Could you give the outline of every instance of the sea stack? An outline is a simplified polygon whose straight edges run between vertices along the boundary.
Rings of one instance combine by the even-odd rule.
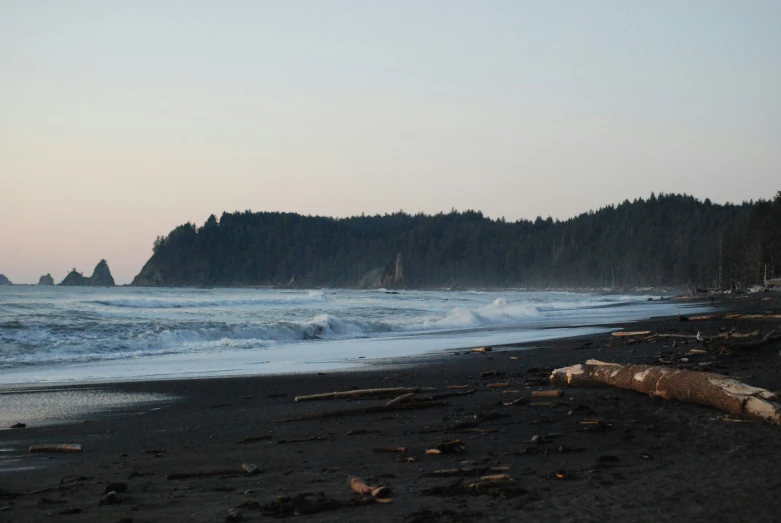
[[[91,286],[114,286],[115,282],[111,274],[107,263],[105,259],[102,259],[96,266],[87,284]]]
[[[5,276],[2,274],[0,274],[0,285],[13,285],[11,281]]]
[[[111,274],[106,260],[102,259],[96,266],[91,277],[86,278],[74,268],[59,285],[63,286],[114,286],[115,282]]]
[[[53,277],[48,272],[47,274],[40,277],[39,280],[38,285],[48,286],[56,284],[54,282],[54,281]]]
[[[63,280],[59,285],[62,286],[86,286],[88,280],[79,272],[75,268],[74,267]]]

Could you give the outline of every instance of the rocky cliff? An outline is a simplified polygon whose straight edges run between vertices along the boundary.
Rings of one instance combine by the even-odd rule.
[[[145,264],[139,274],[132,281],[131,285],[136,286],[149,287],[162,286],[166,284],[161,273],[157,268],[153,257]]]
[[[52,276],[48,273],[45,275],[41,276],[39,280],[38,285],[55,285],[54,280]]]
[[[0,274],[0,285],[12,285],[12,282],[6,277],[2,274]]]

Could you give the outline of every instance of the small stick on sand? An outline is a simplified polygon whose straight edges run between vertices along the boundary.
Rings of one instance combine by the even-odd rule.
[[[242,475],[247,475],[249,471],[242,467],[243,468],[229,468],[215,469],[185,473],[171,473],[166,475],[166,479],[171,480],[175,480],[205,477],[219,476]]]
[[[380,448],[375,448],[374,447],[373,452],[378,453],[402,453],[407,451],[406,447],[378,447]]]
[[[384,405],[368,407],[334,410],[335,411],[316,412],[299,416],[277,420],[275,421],[279,423],[293,422],[332,417],[345,416],[357,414],[365,414],[387,412],[403,410],[413,410],[444,406],[449,404],[446,402],[420,402],[418,403],[401,403],[388,406]]]
[[[355,390],[334,392],[300,396],[295,397],[295,402],[314,401],[333,399],[346,399],[358,397],[375,396],[396,396],[402,394],[420,392],[431,392],[436,390],[435,388],[425,387],[398,387],[396,388],[357,389]]]
[[[41,452],[50,452],[54,453],[69,452],[82,452],[83,448],[81,444],[40,444],[36,445],[33,445],[28,448],[28,452],[32,453]]]

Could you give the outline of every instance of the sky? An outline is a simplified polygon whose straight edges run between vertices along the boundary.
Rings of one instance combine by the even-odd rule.
[[[88,275],[100,259],[105,257],[118,283],[129,283],[150,256],[154,239],[188,220],[200,225],[212,214],[237,211],[285,211],[338,217],[399,211],[435,213],[471,209],[510,220],[552,216],[561,220],[606,205],[661,192],[687,193],[722,203],[772,197],[781,185],[781,1],[696,0],[468,1],[449,0],[177,1],[0,0],[0,272],[16,283],[34,283],[47,272],[58,282],[74,267]]]

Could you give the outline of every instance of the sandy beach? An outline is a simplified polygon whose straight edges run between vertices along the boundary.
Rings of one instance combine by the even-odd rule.
[[[0,522],[72,521],[77,522],[252,521],[282,518],[318,521],[643,521],[779,521],[780,507],[777,443],[781,428],[762,421],[737,419],[705,406],[661,400],[619,389],[566,389],[561,397],[530,397],[535,390],[550,390],[547,380],[552,369],[596,358],[607,362],[659,364],[717,372],[772,391],[781,390],[781,360],[778,342],[750,351],[724,351],[724,344],[684,338],[673,347],[671,338],[621,337],[602,334],[522,347],[498,347],[485,354],[462,352],[376,364],[366,371],[215,379],[121,383],[67,387],[76,394],[79,390],[170,395],[178,399],[126,407],[64,424],[0,430]],[[286,422],[278,421],[317,412],[385,405],[389,397],[296,402],[295,396],[380,387],[430,387],[431,405],[424,409],[354,412],[335,417]],[[668,318],[631,324],[631,330],[713,336],[727,332],[764,334],[781,325],[778,319],[742,319],[689,322]],[[778,292],[720,299],[714,304],[724,310],[779,314],[781,302]],[[378,503],[350,491],[348,480],[355,477],[392,490],[391,503]],[[30,445],[55,443],[81,444],[82,453],[27,453]],[[513,479],[482,487],[473,485],[482,477],[504,474]],[[242,471],[242,464],[257,466],[251,475]],[[425,453],[439,446],[441,454]]]

